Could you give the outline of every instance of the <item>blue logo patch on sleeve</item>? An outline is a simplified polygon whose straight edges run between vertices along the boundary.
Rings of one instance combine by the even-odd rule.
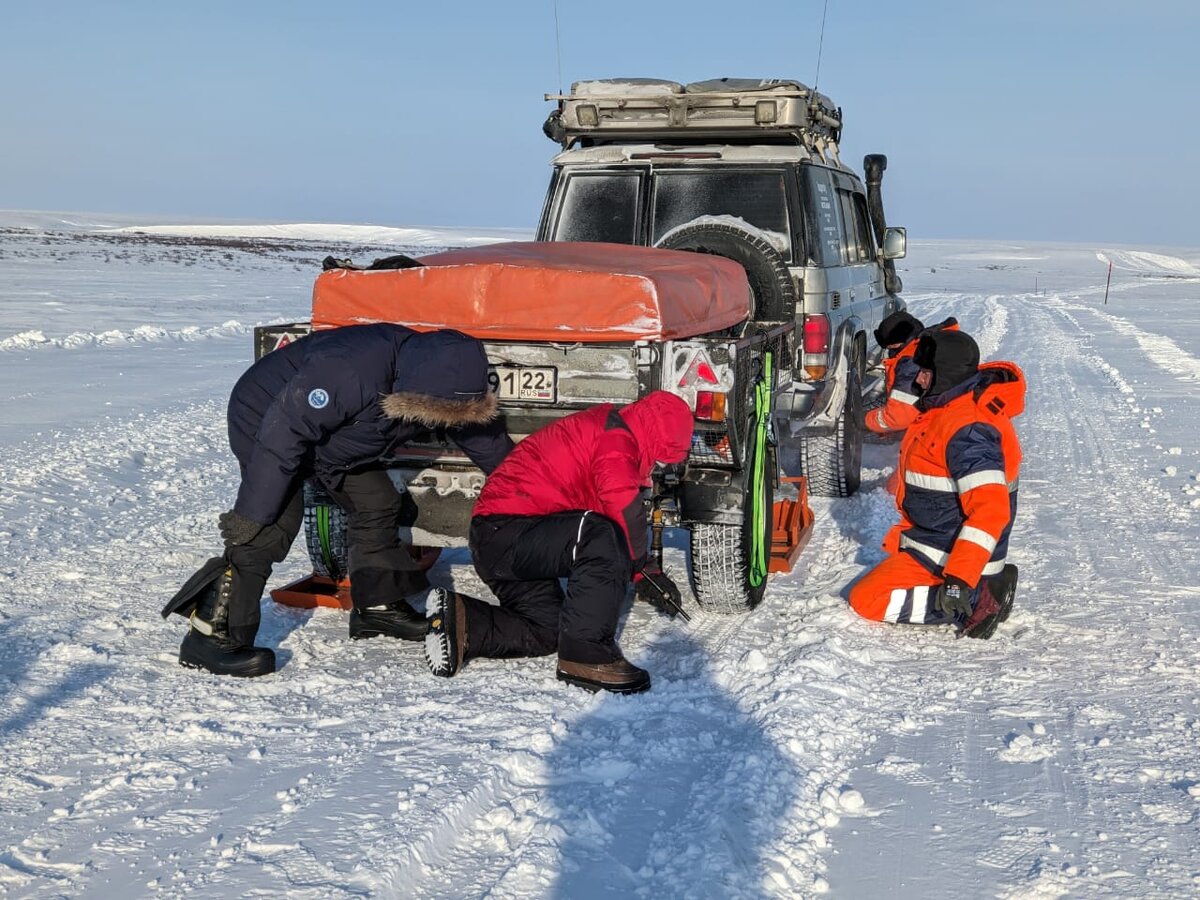
[[[322,409],[328,405],[329,401],[329,396],[326,390],[319,388],[314,388],[309,394],[307,399],[310,406],[315,409]]]

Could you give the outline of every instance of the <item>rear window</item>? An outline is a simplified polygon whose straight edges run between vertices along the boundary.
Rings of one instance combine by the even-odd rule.
[[[671,172],[660,169],[655,172],[652,243],[657,243],[668,231],[702,216],[734,216],[767,233],[778,250],[790,261],[791,247],[785,176],[782,171],[714,171]]]
[[[554,241],[592,241],[634,244],[637,238],[638,174],[597,173],[593,174],[574,174],[567,176],[554,230]]]

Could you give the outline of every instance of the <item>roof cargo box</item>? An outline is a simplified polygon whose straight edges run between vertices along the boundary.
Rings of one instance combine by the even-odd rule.
[[[734,326],[749,316],[751,291],[743,267],[720,256],[616,244],[556,242],[517,242],[455,250],[423,257],[421,267],[396,270],[335,269],[320,274],[314,284],[312,316],[314,329],[384,321],[398,323],[422,330],[454,328],[487,340],[590,342],[675,339],[695,336]]]
[[[736,133],[749,140],[772,134],[789,137],[806,144],[813,141],[838,142],[842,123],[841,112],[828,97],[795,80],[722,78],[684,84],[657,79],[627,78],[575,82],[569,95],[546,95],[547,100],[559,100],[559,109],[551,115],[560,121],[563,146],[583,137],[596,141],[687,135],[727,138]]]

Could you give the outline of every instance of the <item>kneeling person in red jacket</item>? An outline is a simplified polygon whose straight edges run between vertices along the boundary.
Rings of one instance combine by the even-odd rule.
[[[922,395],[918,403],[919,415],[908,427],[900,450],[896,499],[901,519],[883,541],[889,555],[850,589],[851,608],[868,619],[893,623],[956,624],[961,635],[987,639],[1009,614],[1016,588],[1017,569],[1006,562],[1009,537],[1017,504],[1017,482],[1022,452],[1011,420],[1024,411],[1025,381],[1021,370],[1011,362],[980,363],[976,341],[961,331],[943,330],[923,334],[912,358],[919,369],[915,382]]]
[[[661,571],[648,569],[646,510],[641,496],[655,463],[676,464],[686,459],[691,443],[694,416],[684,399],[658,390],[621,409],[607,404],[571,415],[526,438],[488,478],[474,511],[468,540],[476,570],[499,600],[499,607],[471,597],[435,591],[428,604],[431,631],[426,638],[426,658],[434,675],[451,676],[470,658],[534,657],[558,652],[557,678],[590,689],[632,694],[650,688],[650,674],[625,660],[615,641],[619,612],[632,577],[647,580],[679,597],[679,591]],[[565,596],[558,579],[568,579]]]

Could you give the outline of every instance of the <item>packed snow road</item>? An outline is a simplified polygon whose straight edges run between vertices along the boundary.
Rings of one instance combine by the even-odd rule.
[[[919,244],[904,273],[911,310],[928,323],[956,314],[988,357],[1016,360],[1030,379],[1028,411],[1017,423],[1026,452],[1012,556],[1022,571],[1016,611],[991,642],[957,641],[947,629],[890,628],[859,621],[845,606],[844,588],[874,562],[895,510],[883,484],[895,463],[895,446],[868,445],[863,490],[850,500],[816,502],[816,534],[793,575],[775,578],[763,606],[744,619],[696,614],[690,627],[633,607],[620,640],[628,656],[653,672],[654,690],[639,697],[592,696],[557,683],[551,660],[475,661],[453,680],[429,677],[417,645],[347,640],[344,614],[265,607],[261,642],[278,650],[280,672],[247,684],[180,669],[175,660],[183,622],[159,619],[160,605],[217,546],[215,520],[236,492],[235,466],[224,444],[224,396],[249,359],[252,324],[304,317],[315,262],[327,249],[278,235],[218,249],[181,244],[178,235],[131,240],[55,230],[8,231],[0,248],[0,663],[0,888],[19,896],[549,896],[1058,896],[1184,896],[1200,890],[1200,703],[1199,541],[1200,252],[952,242]],[[484,594],[463,551],[443,554],[434,580]],[[277,584],[307,571],[299,547],[275,576]],[[1098,250],[1117,262],[1108,306]],[[684,536],[674,534],[667,565],[682,569]]]

